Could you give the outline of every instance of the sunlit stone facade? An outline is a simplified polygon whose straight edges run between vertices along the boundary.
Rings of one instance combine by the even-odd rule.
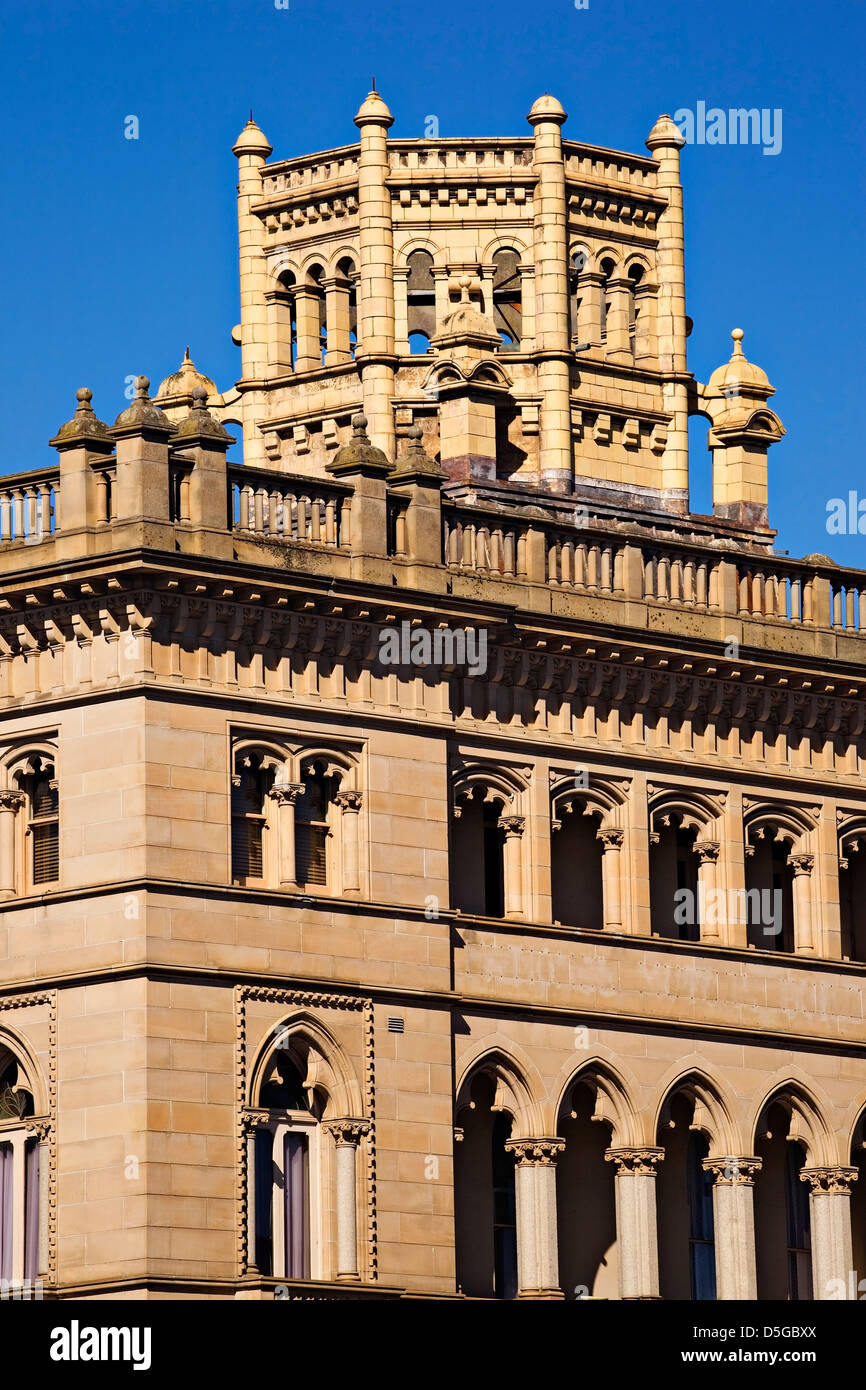
[[[765,373],[746,359],[738,329],[729,361],[702,384],[688,372],[678,128],[660,116],[640,157],[563,140],[564,110],[550,95],[535,102],[524,137],[398,140],[383,98],[371,92],[356,117],[359,143],[279,162],[252,119],[239,137],[240,379],[223,392],[188,359],[151,399],[146,377],[111,427],[101,422],[86,389],[53,440],[57,464],[1,480],[0,530],[0,1278],[68,1297],[849,1298],[866,1267],[864,1163],[866,905],[864,760],[866,575],[775,553],[767,506],[767,449],[784,434]],[[689,511],[688,422],[705,417],[713,463],[713,516]]]

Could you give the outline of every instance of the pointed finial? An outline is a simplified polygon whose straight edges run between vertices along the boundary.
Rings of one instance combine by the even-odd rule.
[[[374,75],[372,78],[372,84],[371,88],[372,92],[376,93],[376,80]]]
[[[252,106],[249,111],[249,123],[252,124],[254,123],[253,111]]]

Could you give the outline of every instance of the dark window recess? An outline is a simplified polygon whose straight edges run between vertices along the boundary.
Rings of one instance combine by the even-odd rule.
[[[516,1231],[515,1156],[504,1149],[511,1132],[511,1118],[499,1112],[494,1120],[492,1137],[494,1273],[494,1297],[507,1300],[515,1298],[517,1293],[517,1248]]]
[[[259,1128],[255,1136],[255,1261],[257,1269],[264,1275],[273,1275],[272,1206],[274,1179],[274,1167],[272,1154],[273,1136],[269,1129]]]
[[[512,250],[501,250],[494,255],[493,298],[493,317],[495,326],[500,335],[503,348],[513,350],[519,348],[522,332],[522,290],[518,254]]]
[[[485,915],[492,917],[502,917],[504,913],[504,832],[498,824],[502,808],[499,802],[492,803],[486,802],[484,806],[483,834]]]
[[[296,829],[296,866],[297,880],[299,884],[325,885],[327,881],[326,839],[327,835],[327,828],[310,824],[299,824]]]
[[[688,1188],[690,1275],[692,1300],[713,1301],[716,1297],[713,1192],[713,1178],[711,1173],[704,1170],[702,1160],[708,1155],[708,1145],[704,1135],[694,1132],[689,1137],[687,1156],[687,1178]]]
[[[32,827],[33,847],[33,880],[36,885],[56,881],[59,875],[59,825],[55,822],[36,824]]]
[[[237,817],[232,820],[232,857],[233,875],[234,879],[263,878],[263,821],[244,817]]]

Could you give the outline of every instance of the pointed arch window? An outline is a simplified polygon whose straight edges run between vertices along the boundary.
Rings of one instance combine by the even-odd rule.
[[[231,839],[232,877],[234,882],[243,883],[265,879],[266,874],[267,837],[267,798],[274,779],[274,769],[265,766],[260,755],[252,754],[242,759],[232,780],[232,812]]]
[[[36,759],[34,769],[24,780],[28,809],[28,834],[30,842],[30,861],[33,886],[55,882],[59,877],[59,809],[58,784],[54,776],[54,765],[42,759]]]
[[[493,320],[501,339],[501,350],[512,351],[519,349],[522,335],[522,291],[520,271],[520,256],[512,249],[501,249],[493,255]]]
[[[313,1277],[317,1262],[317,1186],[311,1177],[319,1162],[319,1125],[302,1082],[301,1074],[288,1051],[275,1052],[260,1091],[260,1111],[254,1137],[254,1262],[260,1273],[280,1278],[306,1280]]]
[[[0,1047],[0,1280],[13,1286],[37,1279],[40,1268],[40,1182],[41,1148],[38,1136],[27,1122],[34,1114],[33,1093],[17,1060]]]
[[[327,771],[324,764],[316,761],[303,772],[303,790],[298,798],[295,810],[295,853],[297,882],[301,886],[312,885],[327,886],[329,867],[328,843],[331,834],[330,825],[331,808],[336,789],[336,778]]]

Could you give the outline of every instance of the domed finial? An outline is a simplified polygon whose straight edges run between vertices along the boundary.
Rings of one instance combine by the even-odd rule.
[[[142,375],[135,378],[136,399],[143,400],[147,400],[150,384],[150,380],[146,376]]]
[[[353,432],[357,437],[361,437],[365,435],[368,423],[367,418],[361,411],[353,416],[351,421]]]
[[[682,132],[669,114],[662,114],[658,118],[645,142],[651,152],[658,148],[682,148],[686,142]]]
[[[412,447],[420,447],[423,436],[423,430],[420,424],[416,422],[410,426],[408,433],[409,437],[412,441]]]
[[[461,304],[470,304],[470,299],[469,292],[472,282],[470,277],[463,277],[458,281],[461,297]]]
[[[734,343],[733,356],[744,356],[741,344],[744,337],[744,332],[741,328],[736,328],[731,331],[731,337]]]
[[[76,398],[80,404],[80,408],[89,408],[89,404],[92,400],[92,391],[86,387],[77,389]]]
[[[534,126],[543,122],[552,122],[561,126],[567,118],[567,114],[558,100],[549,93],[544,93],[536,100],[527,116],[528,122]]]
[[[192,391],[193,402],[194,402],[193,408],[198,410],[205,409],[207,400],[207,392],[201,384],[197,384]]]
[[[374,87],[367,96],[354,119],[355,124],[360,128],[368,124],[380,125],[388,129],[393,123],[392,114],[381,96]]]

